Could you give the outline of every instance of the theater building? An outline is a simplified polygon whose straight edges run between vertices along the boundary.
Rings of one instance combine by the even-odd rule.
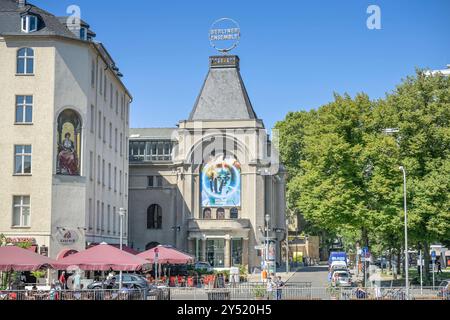
[[[148,249],[158,244],[169,244],[193,254],[199,261],[208,261],[216,268],[228,268],[232,266],[245,265],[251,270],[255,267],[260,268],[267,250],[262,250],[268,237],[268,259],[281,263],[281,242],[285,237],[285,178],[283,168],[277,161],[276,151],[267,134],[262,120],[258,118],[252,106],[240,74],[239,56],[228,55],[209,57],[209,70],[200,93],[188,118],[179,122],[175,128],[144,128],[130,129],[129,159],[130,163],[129,198],[129,245],[138,250]]]
[[[75,26],[68,23],[68,17],[58,17],[25,1],[0,0],[0,106],[2,113],[0,120],[0,209],[0,232],[12,243],[30,242],[36,251],[54,258],[68,250],[82,250],[87,244],[103,242],[119,243],[119,208],[127,209],[128,151],[128,118],[131,96],[122,82],[120,72],[106,49],[100,42],[94,41],[95,34],[84,20]]]

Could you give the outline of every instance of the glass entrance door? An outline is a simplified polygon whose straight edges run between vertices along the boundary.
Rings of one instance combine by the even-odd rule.
[[[225,239],[208,239],[207,242],[207,254],[206,254],[208,262],[214,267],[220,267],[218,268],[224,267],[224,260],[225,256],[224,255]]]

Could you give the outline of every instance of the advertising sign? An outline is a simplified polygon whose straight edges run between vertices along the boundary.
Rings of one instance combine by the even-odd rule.
[[[78,240],[78,233],[74,230],[60,229],[56,235],[56,238],[58,242],[62,245],[71,245],[75,244]]]
[[[203,165],[200,176],[200,182],[202,205],[204,207],[233,207],[240,206],[241,188],[241,167],[239,162],[232,157],[225,157],[222,155],[212,159]]]
[[[276,249],[275,242],[273,241],[269,241],[268,246],[268,261],[274,261],[276,258]]]

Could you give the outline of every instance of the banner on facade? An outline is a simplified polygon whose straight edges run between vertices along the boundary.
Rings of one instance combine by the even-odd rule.
[[[232,157],[225,157],[221,155],[212,159],[203,165],[200,177],[201,181],[200,185],[201,189],[202,205],[204,207],[233,207],[240,206],[241,186],[241,167],[239,162]]]

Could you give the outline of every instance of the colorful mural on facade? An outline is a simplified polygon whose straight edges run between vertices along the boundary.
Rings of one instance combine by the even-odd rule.
[[[241,196],[241,165],[234,157],[220,155],[212,159],[203,165],[200,177],[201,181],[200,185],[201,189],[202,205],[204,207],[231,207],[240,206]]]

